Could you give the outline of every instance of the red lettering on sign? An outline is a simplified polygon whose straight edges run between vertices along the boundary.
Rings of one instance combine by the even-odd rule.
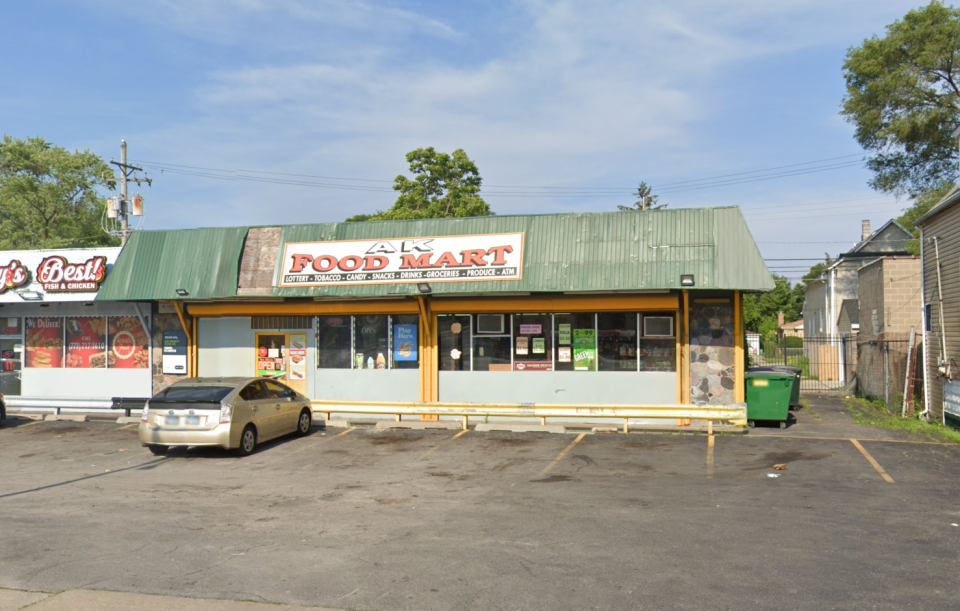
[[[446,252],[441,255],[433,265],[433,267],[462,267],[462,266],[456,257],[450,252]]]
[[[356,270],[363,265],[363,260],[361,257],[353,255],[348,255],[340,260],[337,266],[341,271],[352,271]]]
[[[364,271],[374,271],[383,269],[388,265],[389,261],[386,257],[380,256],[368,256],[363,259],[365,260]]]
[[[292,273],[298,273],[302,271],[305,267],[313,261],[313,257],[311,255],[296,254],[292,255],[292,264],[290,271]]]
[[[436,265],[431,264],[430,259],[433,253],[426,253],[416,257],[410,254],[405,254],[401,255],[402,263],[399,269],[411,269],[436,267]]]
[[[495,254],[495,259],[491,263],[491,265],[497,265],[501,266],[506,265],[505,254],[514,252],[512,246],[507,245],[505,246],[491,247],[487,252],[487,254]]]
[[[483,258],[487,254],[485,249],[469,249],[461,252],[462,260],[462,266],[486,266],[488,262]]]
[[[337,266],[338,262],[337,258],[329,255],[322,255],[314,260],[312,265],[313,269],[319,272],[328,272]]]

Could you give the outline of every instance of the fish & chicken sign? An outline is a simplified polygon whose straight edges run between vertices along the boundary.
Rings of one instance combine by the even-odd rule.
[[[523,248],[524,233],[478,235],[319,242],[289,243],[285,245],[284,255],[278,287],[412,283],[423,282],[520,280],[522,276]]]

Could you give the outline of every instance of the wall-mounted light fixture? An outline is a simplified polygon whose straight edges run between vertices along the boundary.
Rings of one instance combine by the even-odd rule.
[[[175,291],[178,296],[184,297],[189,295],[189,293],[186,289],[182,288],[177,288]]]
[[[418,291],[422,294],[429,294],[433,292],[429,283],[418,283],[417,285]]]
[[[31,290],[23,290],[21,291],[17,291],[17,293],[23,300],[30,301],[39,301],[43,299],[43,295],[39,291]]]
[[[695,286],[695,280],[694,275],[690,274],[682,274],[680,277],[680,285],[684,287],[688,287]]]

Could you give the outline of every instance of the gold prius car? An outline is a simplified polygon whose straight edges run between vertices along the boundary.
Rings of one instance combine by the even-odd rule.
[[[140,442],[155,454],[162,455],[175,446],[213,446],[236,450],[241,457],[251,454],[258,443],[290,433],[308,434],[312,425],[312,412],[309,399],[275,380],[259,378],[191,378],[177,382],[150,399],[143,410],[139,431]]]

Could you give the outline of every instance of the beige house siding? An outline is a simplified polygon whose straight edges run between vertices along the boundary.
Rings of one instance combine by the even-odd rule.
[[[884,257],[862,267],[859,271],[860,337],[866,339],[882,334],[907,334],[912,326],[919,332],[922,319],[921,280],[921,265],[919,257]]]
[[[934,240],[939,246],[939,256],[941,267],[941,280],[943,291],[943,315],[946,332],[947,353],[945,358],[951,365],[953,379],[960,379],[960,207],[954,206],[927,220],[923,225],[923,303],[931,305],[931,314],[924,348],[926,359],[926,386],[931,418],[943,419],[943,383],[938,371],[940,351],[940,326],[938,301],[937,262]]]

